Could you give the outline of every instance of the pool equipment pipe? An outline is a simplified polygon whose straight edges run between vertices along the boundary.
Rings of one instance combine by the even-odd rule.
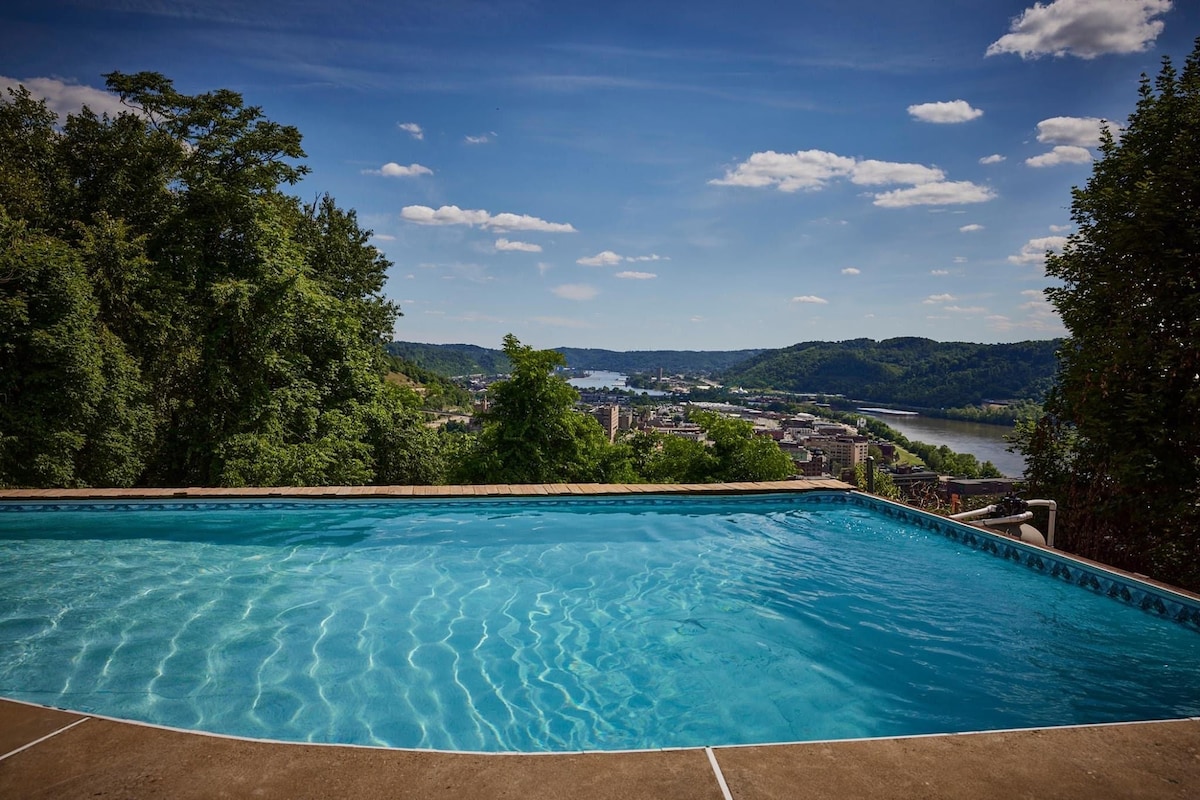
[[[1050,500],[1036,499],[1023,502],[1026,507],[1045,507],[1049,509],[1048,525],[1045,540],[1048,547],[1054,548],[1054,534],[1057,505],[1056,501]],[[1032,518],[1034,514],[1028,510],[1021,513],[1000,517],[991,517],[978,521],[986,526],[1000,526],[1010,524],[1020,524]],[[993,504],[983,508],[951,515],[950,518],[959,521],[965,521],[995,513],[998,509],[998,504]]]

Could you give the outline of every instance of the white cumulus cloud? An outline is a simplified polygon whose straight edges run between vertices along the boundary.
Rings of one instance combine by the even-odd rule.
[[[976,203],[990,201],[996,197],[995,193],[989,188],[966,181],[955,181],[926,184],[906,189],[900,189],[876,195],[873,205],[889,208],[899,208],[920,205],[948,205]]]
[[[118,96],[107,91],[76,83],[70,83],[59,79],[44,77],[37,77],[20,80],[0,75],[0,96],[8,99],[7,90],[24,85],[35,99],[45,99],[48,108],[62,120],[69,114],[78,113],[85,105],[98,115],[116,116],[122,112],[129,112],[133,110],[122,105]]]
[[[408,122],[404,123],[397,123],[397,128],[407,133],[413,138],[417,140],[423,140],[424,136],[424,132],[422,128],[419,124],[412,122]]]
[[[795,303],[810,304],[828,304],[828,300],[818,296],[812,295],[805,295],[801,296],[796,296],[791,298],[791,302]]]
[[[1008,262],[1021,265],[1032,264],[1043,264],[1045,260],[1045,255],[1047,251],[1059,252],[1067,242],[1067,237],[1061,236],[1031,238],[1021,249],[1019,254],[1008,257]]]
[[[1071,145],[1060,145],[1054,147],[1050,152],[1029,158],[1025,160],[1026,165],[1036,168],[1041,168],[1055,166],[1063,164],[1076,164],[1089,163],[1093,160],[1090,151],[1085,148]]]
[[[756,152],[732,170],[727,170],[723,178],[710,180],[709,184],[729,186],[758,187],[777,186],[780,191],[793,192],[801,189],[810,190],[823,188],[832,179],[849,175],[855,166],[855,159],[820,150],[807,150],[794,153],[778,153],[774,151]]]
[[[497,251],[541,252],[543,248],[540,245],[518,241],[512,241],[502,237],[497,239],[494,246]]]
[[[1044,143],[1092,147],[1099,146],[1101,131],[1106,125],[1116,133],[1119,127],[1101,118],[1060,116],[1046,119],[1037,124],[1037,140]]]
[[[957,299],[952,294],[938,294],[929,296],[922,302],[925,304],[933,304],[953,302]]]
[[[636,271],[623,271],[615,274],[616,278],[622,279],[645,280],[657,278],[657,274],[653,273]]]
[[[467,135],[464,137],[464,141],[469,144],[484,144],[489,142],[496,136],[495,132],[489,132],[491,133],[476,135],[478,136]]]
[[[959,229],[961,233],[968,233],[981,231],[985,229],[985,226],[973,223],[961,226]]]
[[[949,124],[967,122],[983,115],[984,111],[972,107],[967,101],[960,100],[916,104],[908,106],[907,111],[915,119],[928,123]]]
[[[1004,162],[1007,158],[1005,156],[998,154],[993,154],[986,156],[979,159],[979,163],[982,165],[990,165]]]
[[[970,306],[964,307],[953,305],[944,306],[943,310],[950,312],[962,314],[977,314],[984,313],[988,310],[984,307],[978,306]]]
[[[861,274],[861,270],[857,268],[852,267],[848,267],[841,270],[841,274],[846,275],[852,276]]]
[[[944,180],[946,174],[940,169],[912,163],[902,163],[873,160],[865,160],[856,163],[850,174],[851,182],[860,185],[909,184],[916,185],[936,182]]]
[[[930,269],[930,274],[934,276],[947,276],[951,273],[947,270],[941,269]]]
[[[846,179],[857,185],[907,184],[913,188],[874,194],[875,204],[882,207],[902,207],[912,205],[939,205],[988,201],[995,196],[990,190],[968,182],[947,182],[942,169],[913,163],[891,162],[868,159],[860,160],[824,151],[809,150],[793,153],[759,152],[732,168],[727,168],[724,177],[707,181],[711,185],[759,188],[774,187],[783,192],[812,191],[823,189],[836,179]]]
[[[656,254],[633,256],[624,256],[610,250],[606,250],[593,256],[577,259],[576,263],[586,266],[613,266],[625,262],[650,262],[666,260],[671,260],[667,257]]]
[[[454,205],[442,206],[436,210],[427,206],[414,205],[404,207],[401,211],[400,217],[407,221],[424,225],[467,225],[496,230],[549,232],[553,233],[576,232],[575,228],[567,223],[554,223],[533,216],[508,213],[492,214],[485,210],[462,209]]]
[[[1044,55],[1063,56],[1070,55],[1089,60],[1108,53],[1131,53],[1145,51],[1164,29],[1164,22],[1155,18],[1172,9],[1172,0],[1055,0],[1045,5],[1037,2],[1011,21],[1010,32],[989,45],[985,54],[989,56],[1008,53],[1018,54],[1022,59],[1035,59]]]
[[[407,177],[434,174],[431,169],[419,164],[414,163],[408,166],[404,166],[394,162],[388,162],[378,169],[361,170],[363,174],[368,174],[381,175],[387,177]]]
[[[575,263],[586,266],[612,266],[624,262],[624,257],[612,251],[607,250],[592,256],[579,258]]]
[[[590,285],[582,284],[564,284],[552,288],[551,291],[556,295],[562,298],[577,301],[584,301],[592,299],[598,294],[598,290]]]

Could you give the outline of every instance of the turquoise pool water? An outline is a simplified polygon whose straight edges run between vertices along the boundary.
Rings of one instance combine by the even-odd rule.
[[[0,506],[0,695],[89,712],[250,737],[476,751],[562,751],[808,740],[1200,716],[1200,609],[1154,609],[1152,596],[1126,603],[1108,596],[1083,572],[1058,577],[1059,564],[1030,550],[1002,559],[986,535],[957,541],[916,515],[889,516],[867,500],[822,494],[738,498],[148,504]]]

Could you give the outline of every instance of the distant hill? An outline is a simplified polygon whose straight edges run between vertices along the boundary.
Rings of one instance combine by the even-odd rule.
[[[443,345],[393,341],[384,346],[390,355],[397,356],[422,368],[448,376],[475,374],[500,374],[510,372],[510,363],[502,351],[465,344],[451,344]]]
[[[620,372],[626,374],[638,372],[656,373],[660,368],[665,373],[711,374],[731,367],[763,352],[759,349],[732,351],[682,351],[666,350],[621,352],[599,349],[553,348],[564,355],[568,365],[573,368]],[[391,342],[386,346],[389,353],[401,357],[422,367],[447,375],[482,373],[506,373],[510,364],[502,351],[464,344],[439,345],[407,342]]]
[[[960,407],[979,403],[982,399],[1040,399],[1051,384],[1057,368],[1055,353],[1062,340],[1046,340],[1001,344],[944,343],[922,338],[906,337],[878,341],[861,339],[839,342],[808,342],[781,349],[765,351],[718,374],[722,383],[750,388],[769,388],[798,392],[820,392],[885,403],[930,408]]]

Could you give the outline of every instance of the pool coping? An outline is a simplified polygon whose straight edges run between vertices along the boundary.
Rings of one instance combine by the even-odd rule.
[[[109,795],[191,797],[232,796],[281,797],[514,797],[551,800],[642,797],[761,800],[796,797],[798,786],[810,798],[929,798],[1043,796],[1092,800],[1098,795],[1182,800],[1200,792],[1200,718],[800,743],[533,754],[418,751],[357,745],[282,743],[182,730],[60,710],[21,701],[0,700],[0,726],[6,740],[0,755],[0,796],[79,798]]]
[[[855,489],[853,485],[834,479],[801,479],[763,482],[734,482],[695,484],[630,484],[562,483],[416,486],[410,485],[286,487],[152,487],[105,489],[84,488],[78,489],[0,489],[0,501],[109,500],[260,498],[326,499],[386,498],[536,497],[541,496],[614,496],[644,494],[680,494],[725,495]]]

